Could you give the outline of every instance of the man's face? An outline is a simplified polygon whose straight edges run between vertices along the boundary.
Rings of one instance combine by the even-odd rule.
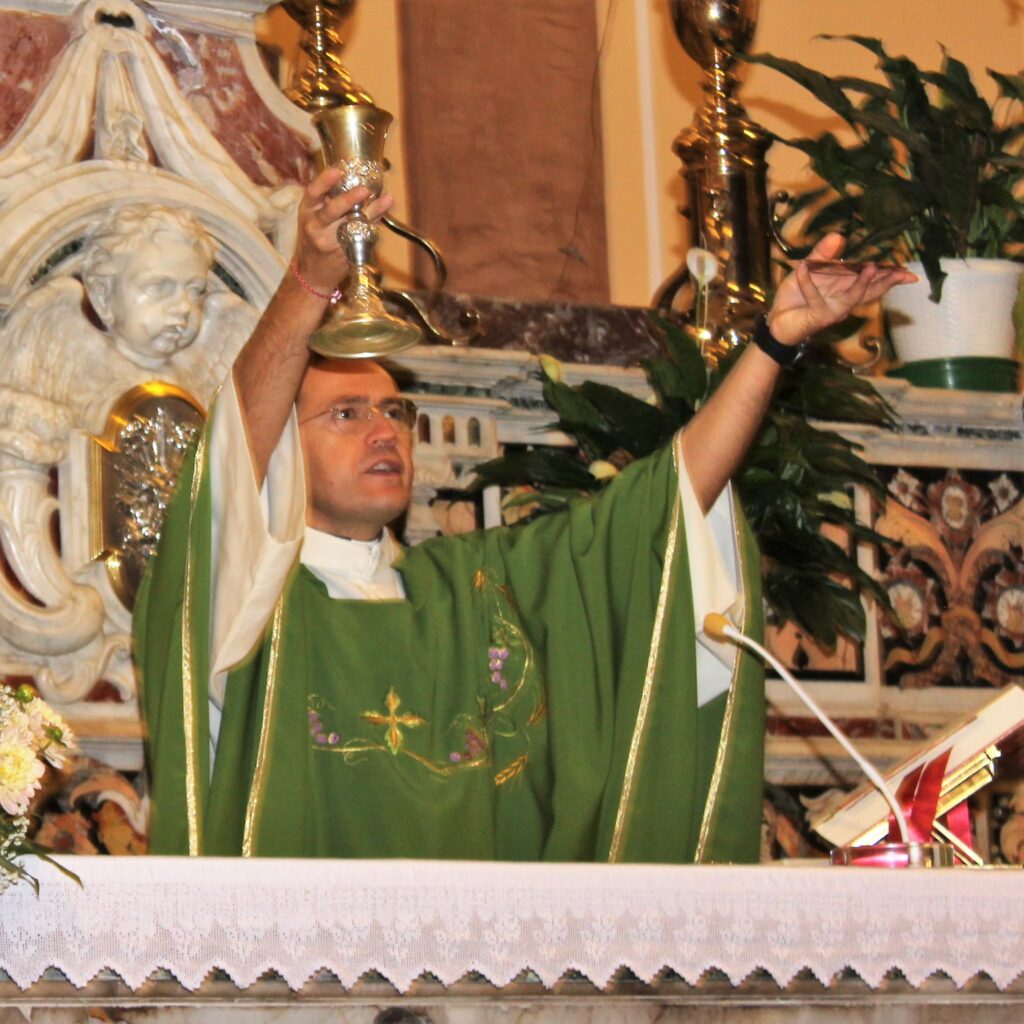
[[[158,234],[156,241],[147,240],[140,243],[125,261],[121,272],[111,280],[104,295],[89,296],[100,317],[112,333],[116,347],[126,356],[141,366],[158,367],[177,352],[191,344],[200,329],[209,267],[201,252],[194,246],[170,232]]]
[[[395,383],[385,371],[373,363],[355,360],[315,363],[306,372],[297,401],[298,421],[309,481],[310,503],[306,521],[316,529],[355,540],[373,540],[384,527],[404,512],[409,504],[413,477],[411,432],[378,414],[355,430],[332,417],[331,410],[355,403],[379,405],[382,401],[399,397]]]

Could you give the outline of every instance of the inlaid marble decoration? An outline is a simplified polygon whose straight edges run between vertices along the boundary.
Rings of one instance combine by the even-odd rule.
[[[467,306],[480,312],[483,334],[474,347],[504,350],[512,349],[551,355],[567,362],[616,366],[634,366],[659,354],[659,342],[648,311],[640,308],[522,301],[443,294],[438,301],[438,319],[444,329],[455,332],[460,328],[460,315]]]
[[[900,551],[882,557],[881,576],[896,612],[896,622],[882,622],[884,683],[905,688],[946,687],[1001,687],[1021,678],[1024,668],[1024,472],[902,467],[880,469],[891,495],[875,529],[902,542]]]
[[[0,146],[24,119],[35,98],[50,78],[56,57],[71,37],[71,26],[67,20],[53,15],[0,10]]]
[[[161,21],[156,25],[155,48],[175,78],[181,93],[236,163],[258,185],[279,185],[285,182],[307,182],[314,175],[315,160],[307,138],[281,122],[256,90],[244,67],[236,40],[220,35],[191,31]]]

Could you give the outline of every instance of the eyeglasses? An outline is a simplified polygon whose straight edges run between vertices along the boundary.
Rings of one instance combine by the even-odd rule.
[[[348,400],[334,405],[301,421],[300,425],[322,416],[330,416],[332,424],[345,433],[358,434],[368,431],[375,417],[379,416],[388,421],[397,431],[405,433],[412,430],[417,420],[417,408],[414,402],[405,398],[393,398],[374,404],[364,400]]]

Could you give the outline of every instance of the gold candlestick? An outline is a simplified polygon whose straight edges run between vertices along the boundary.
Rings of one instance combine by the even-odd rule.
[[[770,237],[765,155],[770,143],[765,131],[750,120],[735,94],[739,84],[734,72],[735,52],[746,49],[755,34],[758,0],[669,0],[675,31],[685,50],[705,71],[704,100],[691,125],[676,138],[672,148],[682,161],[690,226],[690,244],[710,251],[718,261],[719,273],[707,286],[704,322],[696,323],[691,314],[688,327],[709,360],[715,362],[732,347],[748,340],[755,316],[766,309],[771,280]],[[690,276],[685,264],[660,287],[654,305],[666,311]]]

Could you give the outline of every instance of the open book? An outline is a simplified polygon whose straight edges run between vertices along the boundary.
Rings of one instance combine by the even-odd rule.
[[[960,859],[973,863],[981,863],[971,849],[962,849],[963,844],[941,819],[960,805],[972,794],[992,780],[1001,748],[1012,740],[1015,733],[1024,730],[1024,689],[1012,684],[1001,691],[994,699],[930,740],[917,752],[885,775],[886,780],[898,795],[902,786],[948,755],[944,768],[932,830],[935,840],[953,843]],[[811,828],[835,846],[869,846],[884,839],[889,830],[889,806],[870,781],[866,783],[811,821]]]

